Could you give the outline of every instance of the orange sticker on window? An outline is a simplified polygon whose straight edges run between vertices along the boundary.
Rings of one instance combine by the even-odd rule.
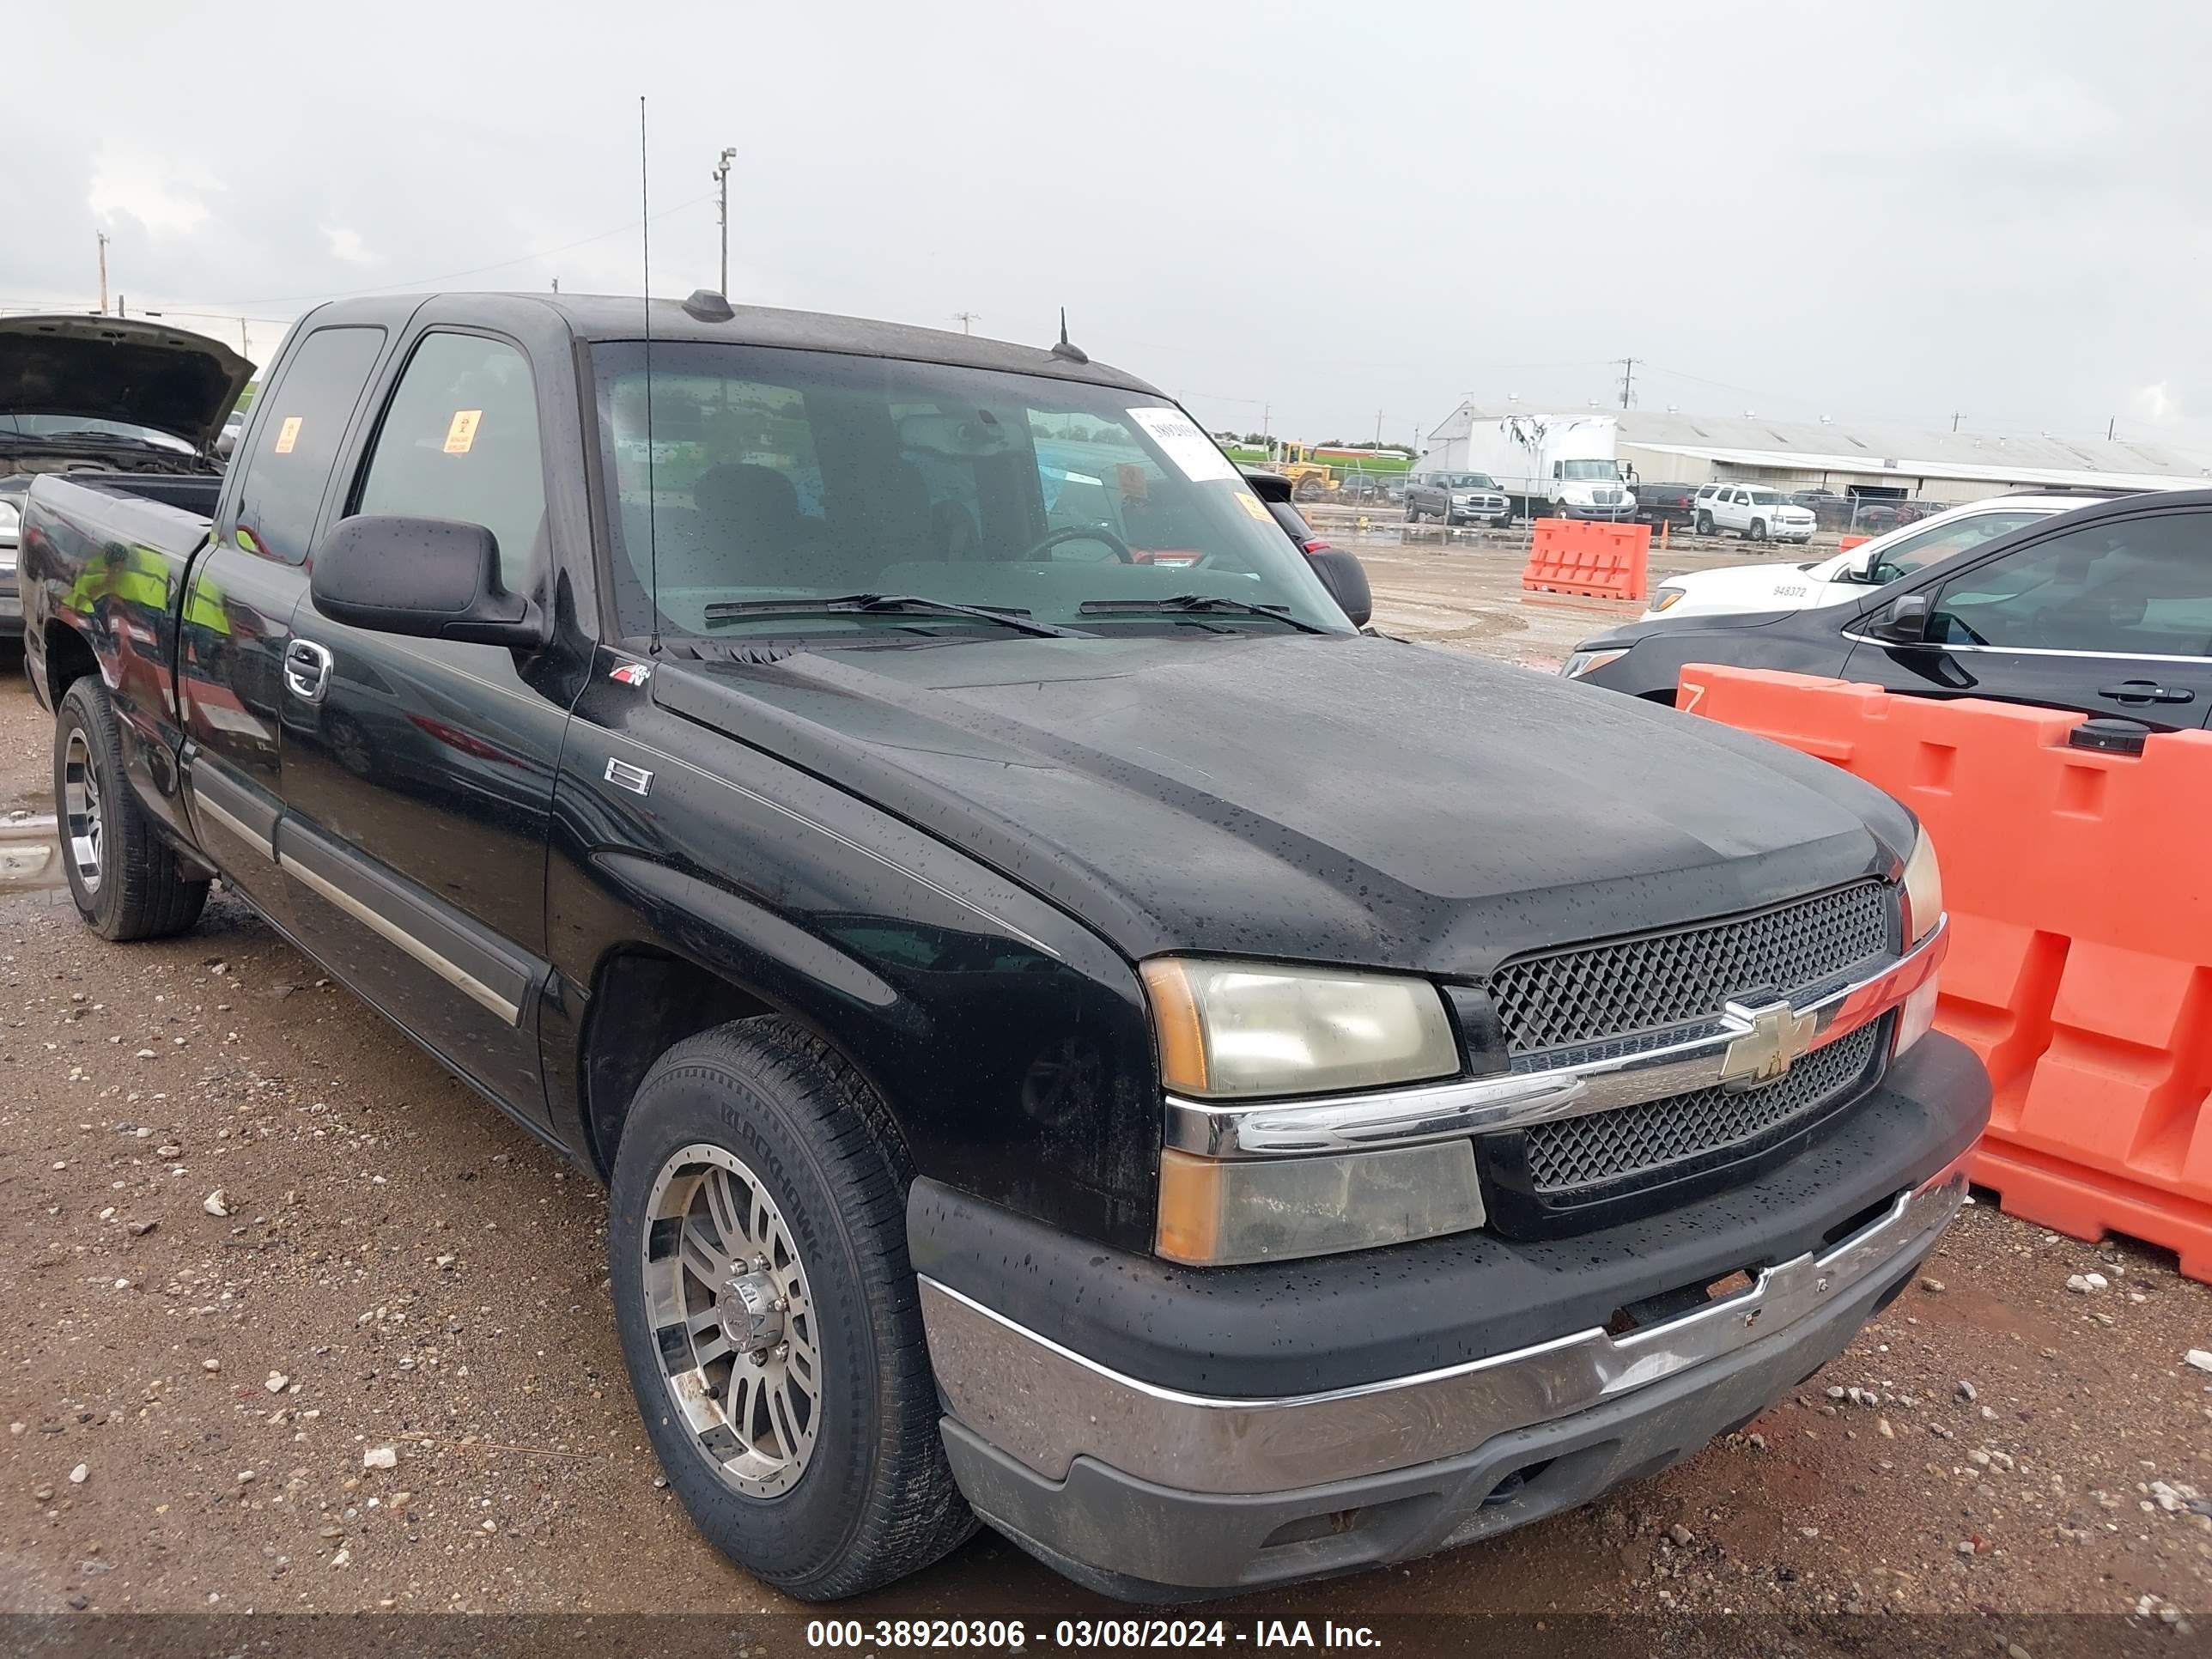
[[[1269,516],[1263,504],[1255,495],[1249,491],[1237,491],[1234,497],[1249,517],[1259,522],[1265,523],[1268,521]]]
[[[444,442],[443,452],[447,454],[465,454],[471,450],[482,416],[481,409],[458,410],[453,415]]]
[[[283,418],[274,447],[274,453],[287,454],[293,452],[303,423],[303,416],[294,416]]]

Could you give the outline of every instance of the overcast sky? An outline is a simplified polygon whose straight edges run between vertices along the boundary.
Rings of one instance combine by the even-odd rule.
[[[1588,0],[1576,5],[1050,3],[581,4],[44,3],[9,0],[4,165],[0,165],[0,307],[93,308],[95,230],[107,231],[112,289],[236,343],[241,313],[259,361],[306,306],[344,291],[441,287],[638,290],[636,95],[650,95],[653,291],[675,296],[716,281],[715,155],[732,145],[730,281],[733,299],[892,319],[1047,343],[1064,303],[1076,343],[1180,394],[1208,424],[1320,439],[1425,431],[1464,397],[1571,407],[1617,395],[1620,356],[1634,355],[1642,407],[1865,419],[2072,435],[2212,436],[2212,352],[2203,325],[2212,238],[2212,100],[2203,93],[2212,9],[2190,3],[1964,0],[1842,6]]]

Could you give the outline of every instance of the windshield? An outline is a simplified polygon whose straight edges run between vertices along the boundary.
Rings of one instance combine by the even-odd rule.
[[[1620,477],[1618,463],[1611,460],[1565,460],[1559,464],[1561,477],[1571,480],[1615,480]]]
[[[661,631],[722,638],[763,635],[910,640],[916,633],[1018,639],[1021,631],[915,605],[752,606],[745,601],[895,596],[995,611],[1092,633],[1348,631],[1350,624],[1273,516],[1200,428],[1153,395],[1040,376],[819,352],[699,343],[655,343],[648,410],[643,345],[627,342],[595,346],[596,399],[616,549],[621,627],[631,637],[652,632],[654,565]],[[1233,606],[1193,606],[1191,597],[1236,601]]]
[[[1494,479],[1486,474],[1477,472],[1465,472],[1448,475],[1445,482],[1450,488],[1493,489],[1498,488]]]
[[[193,453],[191,444],[174,435],[128,422],[79,416],[27,413],[0,413],[0,435],[62,437],[118,438],[151,445],[188,455]]]
[[[1947,523],[1920,526],[1883,541],[1878,547],[1854,550],[1845,557],[1845,568],[1864,568],[1874,583],[1885,584],[1921,569],[1932,563],[2049,515],[2049,509],[2021,509],[1976,514]]]

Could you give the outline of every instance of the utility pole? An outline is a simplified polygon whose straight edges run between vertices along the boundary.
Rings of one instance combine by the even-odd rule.
[[[551,277],[550,281],[551,291],[557,295],[559,291],[559,280],[557,275]]]
[[[720,273],[719,291],[726,298],[728,289],[727,259],[728,226],[727,215],[727,178],[736,151],[734,148],[725,147],[720,152],[719,161],[713,175],[717,182],[719,193],[718,216],[720,230]]]
[[[1631,356],[1614,361],[1625,369],[1620,384],[1620,407],[1624,410],[1630,408],[1632,401],[1633,371],[1639,361]]]
[[[117,296],[115,315],[118,318],[127,318],[126,297],[118,292]]]
[[[106,252],[109,239],[105,231],[97,231],[96,234],[98,252],[100,301],[100,314],[106,316],[108,312],[108,289]]]
[[[239,319],[241,355],[251,358],[251,351],[246,318],[241,315]]]
[[[1953,425],[1952,429],[1955,434],[1960,428],[1960,425],[1962,419],[1962,412],[1954,411],[1953,417]]]
[[[1381,436],[1384,418],[1384,410],[1378,409],[1376,418],[1374,447],[1379,450],[1382,440]]]
[[[964,310],[952,314],[953,319],[962,323],[963,335],[970,334],[972,322],[980,319],[980,313]]]
[[[2107,441],[2112,441],[2115,438],[2117,416],[2108,418]]]

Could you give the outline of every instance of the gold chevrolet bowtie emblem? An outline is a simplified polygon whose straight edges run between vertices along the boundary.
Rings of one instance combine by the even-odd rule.
[[[1730,1087],[1741,1090],[1771,1081],[1785,1074],[1793,1061],[1810,1048],[1817,1029],[1816,1017],[1811,1012],[1799,1012],[1784,1001],[1753,1005],[1730,1001],[1724,1006],[1724,1019],[1730,1029],[1742,1032],[1729,1045],[1723,1062],[1722,1079]]]

